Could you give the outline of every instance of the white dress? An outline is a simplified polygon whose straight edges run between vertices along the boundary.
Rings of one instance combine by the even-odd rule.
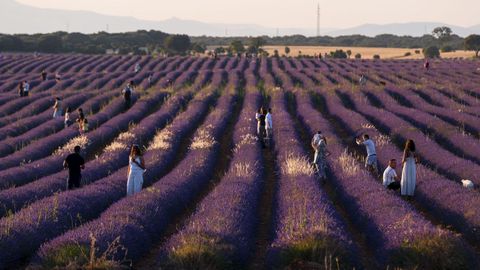
[[[128,176],[127,187],[127,196],[128,196],[132,195],[141,191],[143,184],[143,175],[144,171],[140,166],[135,163],[134,163],[132,158],[130,158],[129,162],[130,172]],[[140,157],[135,157],[135,161],[140,164]]]
[[[402,172],[401,183],[401,195],[404,196],[413,196],[414,194],[416,182],[416,167],[415,158],[413,153],[409,153],[405,161]]]

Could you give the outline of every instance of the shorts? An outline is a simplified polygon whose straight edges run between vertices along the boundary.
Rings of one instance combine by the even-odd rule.
[[[367,156],[365,163],[365,167],[369,167],[370,166],[376,170],[377,170],[377,156],[375,155],[370,155],[372,156]]]

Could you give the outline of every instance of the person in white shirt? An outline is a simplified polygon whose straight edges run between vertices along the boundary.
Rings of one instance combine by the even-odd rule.
[[[271,139],[273,134],[273,128],[272,111],[270,107],[266,115],[266,134],[267,138]]]
[[[318,131],[313,137],[311,141],[311,145],[315,152],[314,157],[313,163],[315,167],[316,171],[321,179],[326,179],[326,170],[327,164],[326,159],[329,154],[330,156],[330,152],[326,149],[327,145],[326,138],[322,135],[321,131]]]
[[[365,167],[370,171],[376,174],[378,174],[378,170],[377,161],[376,151],[374,142],[370,139],[368,134],[364,134],[363,136],[363,140],[359,138],[356,139],[356,143],[359,145],[363,145],[366,147],[367,155],[365,163]]]
[[[136,73],[137,73],[141,70],[141,66],[137,63],[135,66],[134,71]]]
[[[25,96],[29,96],[30,84],[26,81],[24,81],[23,88],[24,97]]]
[[[383,174],[383,185],[387,188],[391,190],[396,190],[400,189],[400,182],[395,170],[396,166],[396,160],[392,158],[389,162],[389,165],[385,170]]]

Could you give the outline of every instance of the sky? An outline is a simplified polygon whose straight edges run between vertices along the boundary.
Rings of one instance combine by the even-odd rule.
[[[174,17],[211,23],[254,24],[271,27],[288,28],[316,28],[316,5],[320,2],[321,12],[321,26],[329,28],[342,28],[356,26],[367,23],[380,24],[414,22],[439,22],[461,26],[471,26],[480,23],[480,17],[477,12],[480,8],[480,0],[404,0],[400,1],[388,0],[336,0],[332,1],[322,0],[216,0],[92,0],[16,0],[22,3],[37,7],[94,11],[99,13],[111,15],[132,16],[139,19],[156,20],[162,20]]]

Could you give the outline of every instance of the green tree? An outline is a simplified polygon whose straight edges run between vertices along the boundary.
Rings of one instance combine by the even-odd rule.
[[[60,36],[56,35],[48,35],[41,38],[38,44],[38,50],[42,52],[53,53],[57,52],[61,52],[63,45],[62,39]]]
[[[274,57],[278,58],[279,56],[279,51],[276,49],[275,48],[274,53],[273,57]]]
[[[230,43],[229,50],[233,53],[243,53],[245,50],[244,44],[239,40],[235,40]]]
[[[200,43],[192,43],[191,48],[193,52],[198,53],[204,53],[206,50],[206,46]]]
[[[190,38],[186,35],[169,35],[165,40],[165,48],[170,51],[176,53],[183,54],[188,50],[190,49],[191,45]]]
[[[284,50],[285,54],[288,56],[291,51],[289,47],[287,45]]]
[[[355,54],[355,59],[361,59],[362,57],[360,53],[356,53],[358,54]]]
[[[260,49],[266,44],[266,41],[261,37],[254,37],[256,38],[251,38],[249,41],[249,46],[248,51],[251,53],[259,53]]]
[[[348,56],[348,58],[350,58],[352,54],[352,51],[351,50],[347,50],[346,52]]]
[[[377,59],[375,60],[381,59],[380,55],[376,54],[374,56],[373,54],[373,59]]]
[[[340,49],[340,50],[331,51],[330,54],[331,57],[333,58],[337,58],[346,59],[348,56],[346,52]]]
[[[437,27],[432,31],[432,35],[436,38],[440,40],[441,42],[445,42],[449,40],[450,40],[451,36],[453,32],[452,32],[451,28],[450,28],[446,26],[441,26],[443,27]]]
[[[437,46],[431,46],[423,49],[423,53],[426,58],[439,58],[440,56],[440,52]]]
[[[472,50],[475,52],[475,56],[478,58],[479,57],[480,47],[480,35],[471,35],[467,37],[466,36],[464,43],[465,49],[468,50]]]

